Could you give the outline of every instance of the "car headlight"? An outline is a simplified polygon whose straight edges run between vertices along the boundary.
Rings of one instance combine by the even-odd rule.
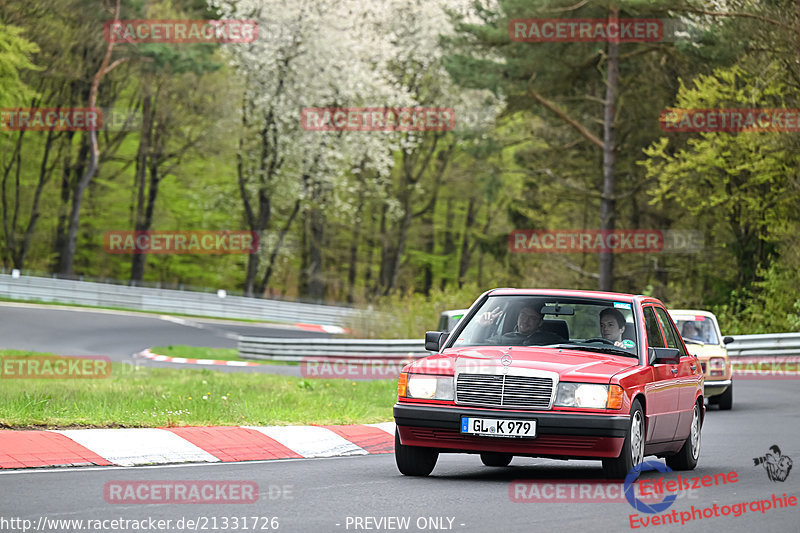
[[[724,376],[725,372],[725,359],[721,357],[711,357],[708,363],[709,375],[715,377]]]
[[[589,384],[566,382],[559,382],[556,399],[554,405],[564,407],[577,407],[603,409],[621,409],[623,393],[621,386],[616,385]]]
[[[411,398],[423,399],[454,400],[453,376],[438,376],[423,374],[408,374],[406,389],[407,397]]]

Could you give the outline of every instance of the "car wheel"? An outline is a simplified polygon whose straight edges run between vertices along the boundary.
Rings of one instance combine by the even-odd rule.
[[[398,470],[403,474],[409,476],[428,476],[435,467],[439,453],[437,449],[423,447],[402,445],[399,438],[399,433],[396,429],[395,436],[395,457]]]
[[[690,434],[680,450],[677,454],[666,457],[666,464],[673,470],[693,470],[696,466],[699,458],[701,442],[701,428],[702,424],[701,415],[701,408],[699,402],[694,405],[693,417]]]
[[[732,408],[733,397],[732,384],[722,394],[717,397],[718,399],[716,403],[719,405],[719,410],[731,410]]]
[[[484,452],[479,455],[484,465],[492,467],[504,467],[509,465],[513,457],[511,454],[495,452]]]
[[[645,432],[645,421],[641,403],[636,399],[631,407],[630,418],[630,424],[623,445],[620,456],[616,458],[603,459],[603,471],[606,478],[621,479],[625,478],[632,468],[642,462],[644,458]]]

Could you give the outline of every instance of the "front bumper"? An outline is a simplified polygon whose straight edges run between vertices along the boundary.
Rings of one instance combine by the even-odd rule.
[[[733,384],[731,379],[709,381],[707,378],[704,382],[704,396],[706,397],[715,396],[723,393]]]
[[[540,457],[577,458],[598,458],[619,456],[630,422],[628,416],[555,412],[529,412],[442,406],[396,403],[393,412],[401,442],[405,445],[439,448],[442,452],[477,452],[490,451]],[[536,420],[536,438],[514,438],[468,435],[460,433],[461,416],[522,420]]]

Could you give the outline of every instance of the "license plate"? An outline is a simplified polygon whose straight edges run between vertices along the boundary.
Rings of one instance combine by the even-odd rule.
[[[517,420],[465,417],[462,417],[461,422],[461,433],[486,436],[505,437],[536,437],[536,420]]]

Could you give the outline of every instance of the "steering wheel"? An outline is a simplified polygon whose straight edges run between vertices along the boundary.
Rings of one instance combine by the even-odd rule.
[[[588,343],[593,342],[601,342],[605,344],[614,345],[615,345],[614,341],[599,337],[592,337],[594,338],[589,338],[583,341],[584,342]]]

